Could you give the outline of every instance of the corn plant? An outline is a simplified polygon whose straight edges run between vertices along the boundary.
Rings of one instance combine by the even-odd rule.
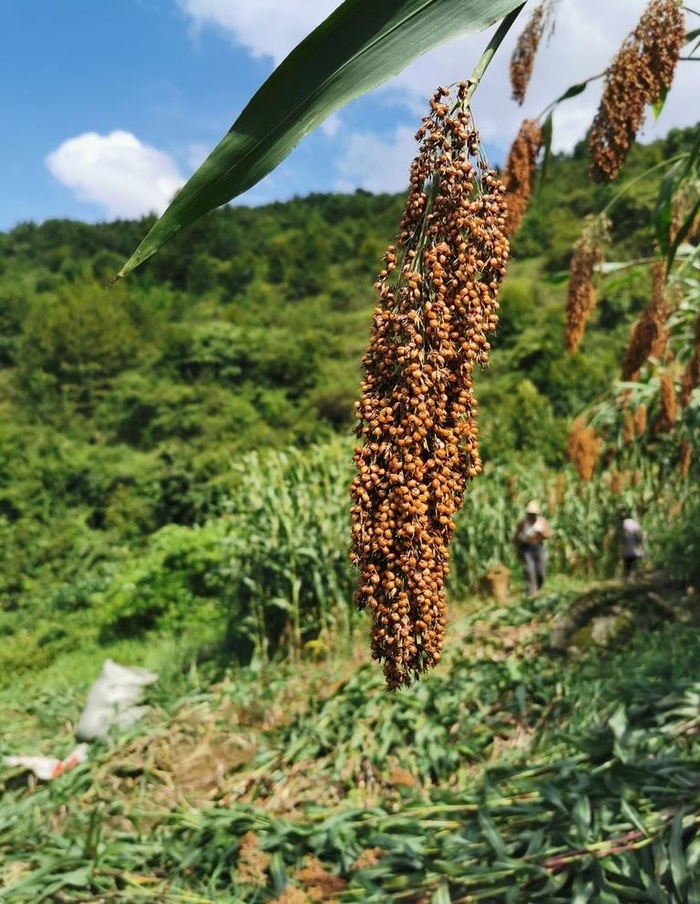
[[[279,648],[299,653],[308,644],[317,651],[331,652],[340,640],[349,638],[361,619],[353,607],[355,575],[350,562],[348,533],[351,471],[349,444],[340,441],[310,449],[251,454],[231,464],[222,514],[199,527],[168,526],[155,534],[142,554],[126,560],[92,596],[89,604],[101,614],[103,639],[137,635],[153,628],[185,633],[189,625],[204,620],[222,625],[230,652],[245,660],[255,653],[267,659]],[[468,486],[463,507],[456,521],[449,588],[452,599],[474,594],[487,570],[504,564],[513,572],[512,593],[517,596],[519,568],[513,542],[514,529],[529,498],[540,498],[552,528],[549,552],[551,575],[609,577],[616,573],[619,563],[617,532],[619,508],[630,507],[641,517],[647,537],[648,567],[664,563],[668,523],[692,509],[695,497],[692,482],[665,480],[662,472],[648,465],[645,471],[604,472],[583,483],[571,468],[555,474],[543,467],[520,468],[488,463],[484,474]]]

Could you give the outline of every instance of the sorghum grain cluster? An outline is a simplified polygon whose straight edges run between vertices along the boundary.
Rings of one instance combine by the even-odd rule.
[[[571,427],[567,444],[567,456],[576,468],[582,481],[588,482],[592,477],[600,457],[603,444],[601,439],[596,434],[595,429],[591,426],[587,426],[584,418],[577,418]]]
[[[684,241],[696,245],[700,237],[700,216],[697,205],[700,198],[700,180],[696,176],[683,180],[673,195],[671,209],[671,221],[669,225],[669,243]]]
[[[693,352],[681,378],[680,396],[679,401],[684,408],[688,403],[693,390],[700,385],[700,312],[695,320],[694,335],[694,345]]]
[[[634,416],[635,428],[637,436],[642,437],[644,436],[647,430],[648,410],[646,405],[643,404],[638,406],[635,410]]]
[[[593,280],[595,270],[603,262],[604,248],[609,239],[609,222],[605,217],[587,218],[581,237],[574,247],[574,251],[570,264],[568,290],[566,308],[565,347],[568,352],[573,353],[578,349],[584,333],[586,325],[596,306],[597,295]]]
[[[623,410],[622,429],[622,443],[624,447],[629,447],[634,442],[636,434],[634,417],[633,412],[628,409]]]
[[[687,441],[681,441],[679,448],[678,465],[678,471],[681,477],[686,477],[689,475],[693,459],[693,447]]]
[[[673,379],[669,373],[665,371],[660,375],[659,400],[659,410],[653,425],[653,430],[656,435],[670,432],[676,422],[678,415],[678,407]]]
[[[542,146],[542,128],[536,120],[524,120],[508,155],[505,170],[505,179],[508,213],[507,230],[509,235],[515,235],[526,212],[533,190],[535,178],[537,157]]]
[[[651,0],[634,30],[626,39],[605,73],[605,82],[600,103],[589,134],[590,174],[595,181],[605,182],[616,177],[644,120],[646,106],[657,103],[671,84],[685,34],[684,14],[678,0]]]
[[[248,885],[258,888],[266,887],[268,879],[267,872],[271,856],[261,850],[258,836],[250,830],[240,839],[236,872],[236,882],[240,885]]]
[[[535,58],[544,33],[552,21],[552,0],[543,0],[534,10],[530,19],[522,32],[519,36],[510,63],[510,77],[513,99],[522,105],[524,101],[532,73]]]
[[[364,377],[357,409],[356,433],[364,442],[354,453],[358,472],[351,486],[352,559],[359,572],[357,606],[372,612],[372,657],[382,662],[389,688],[408,684],[440,660],[446,622],[444,581],[448,572],[448,547],[467,482],[481,471],[476,422],[477,407],[471,378],[474,366],[488,363],[490,335],[497,328],[498,293],[510,253],[505,235],[506,208],[503,184],[485,164],[467,103],[467,84],[458,85],[456,105],[450,110],[448,89],[438,89],[418,133],[419,152],[411,167],[410,186],[396,246],[389,246],[376,287],[380,301],[374,312],[369,344],[363,359]]]
[[[623,381],[637,381],[640,369],[650,356],[660,358],[667,344],[668,334],[667,322],[671,309],[665,282],[665,267],[663,262],[658,262],[654,267],[652,273],[652,288],[650,301],[640,315],[633,328],[629,344],[623,356],[621,372]]]

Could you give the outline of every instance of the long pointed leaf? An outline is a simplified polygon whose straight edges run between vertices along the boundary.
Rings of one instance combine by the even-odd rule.
[[[386,3],[375,0],[347,0],[291,52],[253,97],[224,138],[184,186],[116,277],[122,277],[146,260],[183,227],[250,188],[274,169],[304,137],[336,110],[395,75],[417,57],[449,39],[484,29],[523,4],[522,0],[395,0]]]

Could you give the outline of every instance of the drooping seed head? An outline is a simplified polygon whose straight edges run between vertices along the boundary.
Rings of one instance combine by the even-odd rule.
[[[691,395],[694,389],[700,385],[700,312],[695,319],[694,336],[694,347],[690,358],[681,378],[681,384],[679,398],[681,406],[685,407],[690,400]]]
[[[660,261],[654,265],[652,272],[652,288],[650,300],[633,327],[629,344],[623,356],[622,365],[622,379],[626,381],[637,381],[641,368],[650,356],[660,357],[667,343],[668,333],[667,323],[671,308],[665,281],[665,264]]]
[[[676,422],[678,415],[678,406],[673,379],[667,371],[661,373],[659,380],[659,410],[653,424],[653,430],[656,435],[664,434],[671,432]]]
[[[616,177],[644,120],[646,106],[656,104],[671,86],[680,51],[685,39],[685,27],[683,9],[677,0],[651,0],[634,30],[625,40],[606,72],[601,101],[589,134],[588,144],[591,161],[590,174],[595,181],[604,182]]]
[[[580,479],[585,482],[590,481],[599,460],[603,444],[602,440],[597,436],[593,427],[585,424],[585,418],[577,418],[572,425],[569,435],[567,446],[567,456],[577,469]]]
[[[586,221],[582,234],[575,246],[569,269],[569,278],[566,308],[565,347],[567,352],[572,353],[578,349],[584,334],[586,325],[595,309],[597,297],[594,281],[594,273],[603,261],[605,243],[609,241],[610,222],[604,217],[589,218]]]
[[[542,128],[536,120],[524,120],[508,155],[504,177],[508,210],[507,230],[509,235],[515,235],[526,212],[534,188],[537,160],[542,144]]]
[[[382,663],[389,688],[405,685],[440,660],[446,621],[444,583],[449,570],[448,546],[455,529],[454,516],[461,504],[467,481],[481,471],[472,370],[488,361],[490,336],[498,322],[498,291],[507,266],[509,250],[505,232],[505,187],[484,161],[466,98],[467,84],[458,85],[455,105],[448,104],[449,90],[438,89],[416,137],[421,145],[410,171],[410,186],[396,244],[387,249],[384,269],[375,283],[379,298],[363,363],[364,372],[356,432],[363,443],[355,452],[357,474],[352,484],[352,559],[359,572],[356,604],[372,614],[372,656]]]
[[[516,45],[510,61],[510,76],[513,99],[522,105],[524,101],[531,77],[535,58],[545,31],[549,29],[550,33],[553,28],[553,5],[552,0],[543,0],[535,8],[531,17],[517,40]]]

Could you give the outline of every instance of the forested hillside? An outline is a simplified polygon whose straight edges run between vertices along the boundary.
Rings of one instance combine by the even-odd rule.
[[[72,609],[95,606],[118,560],[166,525],[192,526],[225,512],[235,486],[245,479],[240,467],[242,453],[295,446],[301,449],[351,432],[361,357],[375,300],[372,284],[385,247],[396,232],[403,198],[358,192],[353,195],[318,195],[261,208],[227,207],[207,217],[124,282],[105,288],[148,225],[147,221],[90,225],[67,221],[20,225],[0,238],[2,422],[0,440],[0,536],[2,543],[0,633],[11,638],[28,616],[55,619],[62,606]],[[488,462],[516,461],[563,465],[570,419],[607,387],[617,372],[631,322],[649,297],[646,277],[625,272],[602,283],[595,320],[580,352],[567,356],[563,349],[563,272],[585,215],[600,208],[622,190],[590,184],[582,150],[549,159],[545,181],[513,246],[513,262],[503,291],[501,321],[490,371],[479,377],[484,458]],[[654,244],[649,215],[661,176],[637,178],[691,139],[675,131],[665,141],[635,148],[621,181],[631,183],[614,205],[611,257],[648,256]],[[40,647],[50,661],[53,634]]]

